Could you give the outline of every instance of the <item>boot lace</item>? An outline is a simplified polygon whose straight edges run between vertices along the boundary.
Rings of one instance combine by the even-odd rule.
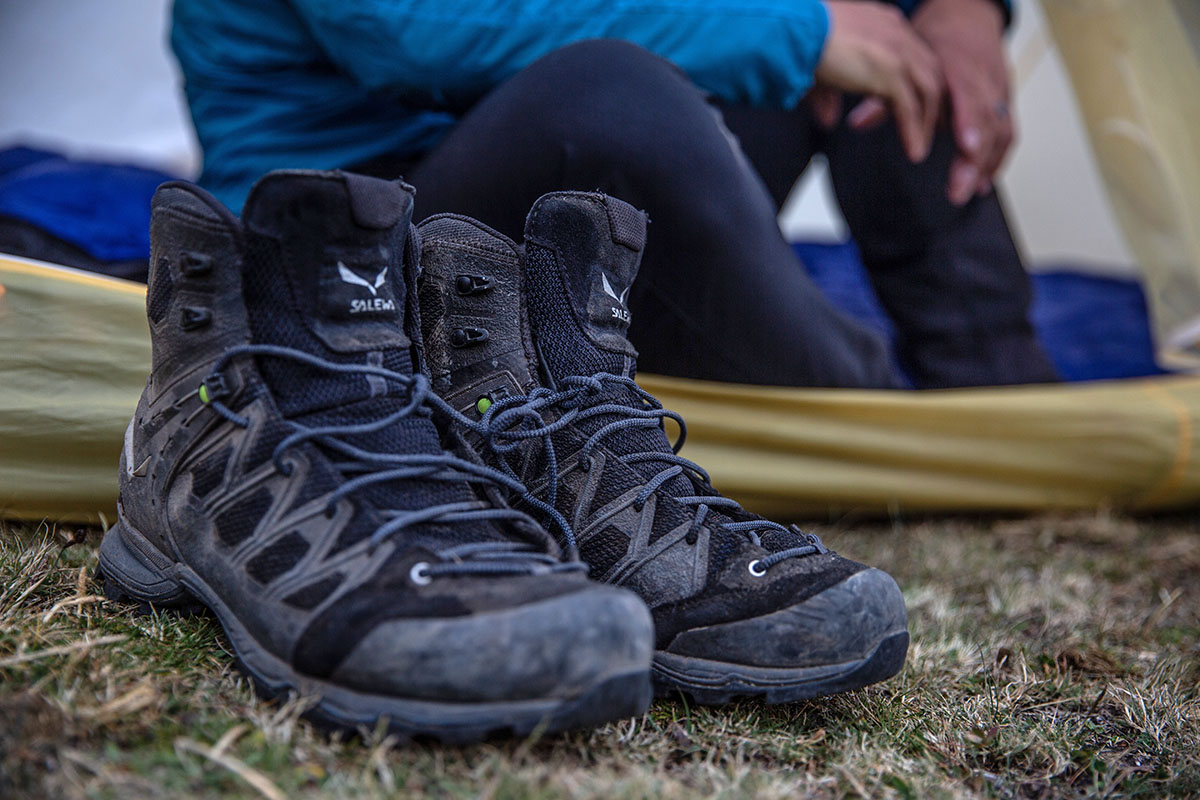
[[[746,536],[755,546],[766,549],[761,536],[767,531],[796,535],[805,543],[773,551],[749,564],[750,571],[758,577],[783,560],[828,552],[817,535],[758,517],[744,510],[735,500],[719,495],[705,469],[678,454],[686,438],[686,424],[678,413],[665,409],[657,399],[637,385],[633,379],[609,373],[600,373],[590,376],[570,376],[559,380],[556,389],[541,387],[526,395],[504,398],[491,405],[477,422],[456,413],[456,418],[478,434],[500,458],[500,464],[514,482],[518,479],[506,456],[535,440],[539,442],[546,459],[545,473],[548,477],[544,501],[527,491],[521,496],[535,508],[553,511],[557,493],[558,458],[552,440],[553,433],[595,417],[604,423],[589,436],[579,453],[579,462],[584,471],[592,468],[592,452],[608,437],[619,432],[650,428],[662,428],[666,418],[675,421],[681,431],[670,452],[652,450],[617,456],[627,463],[660,463],[664,467],[646,482],[632,502],[639,512],[650,496],[676,477],[683,476],[693,485],[693,495],[671,495],[674,500],[695,510],[686,538],[693,545],[701,527],[714,510],[728,518],[714,527]],[[555,511],[547,516],[561,531],[572,552],[578,552],[573,529],[561,514]],[[626,389],[636,405],[616,400],[618,388]]]
[[[279,441],[271,456],[276,471],[289,476],[294,467],[283,458],[287,451],[309,441],[322,446],[345,481],[329,494],[325,512],[331,518],[339,501],[371,485],[414,479],[474,484],[486,490],[504,489],[522,496],[528,492],[520,481],[503,472],[447,453],[388,453],[361,449],[344,438],[378,432],[412,415],[429,415],[434,408],[451,415],[461,417],[432,391],[428,378],[420,373],[408,375],[378,366],[332,362],[301,350],[272,345],[239,345],[224,352],[198,390],[200,401],[234,425],[246,428],[250,422],[221,401],[228,393],[222,372],[235,357],[248,356],[288,359],[328,372],[351,376],[377,376],[400,387],[406,402],[392,413],[359,423],[309,426],[287,419],[292,431]],[[565,561],[548,552],[556,546],[534,518],[519,510],[478,499],[437,504],[419,509],[380,509],[385,521],[366,539],[369,551],[406,530],[423,523],[450,523],[486,520],[505,521],[527,541],[490,541],[462,544],[437,551],[438,563],[420,563],[413,567],[413,582],[426,583],[435,576],[471,574],[535,574],[582,571],[587,569],[573,551]]]

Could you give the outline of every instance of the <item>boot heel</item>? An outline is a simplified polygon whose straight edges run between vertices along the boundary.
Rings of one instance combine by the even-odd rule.
[[[144,612],[156,608],[192,609],[201,607],[195,599],[168,571],[171,561],[140,535],[120,521],[105,534],[100,547],[98,575],[103,581],[105,595],[112,600],[122,602],[136,602]],[[130,544],[132,538],[137,544]]]

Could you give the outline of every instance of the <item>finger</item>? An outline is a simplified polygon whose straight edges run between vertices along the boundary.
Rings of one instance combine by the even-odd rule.
[[[978,167],[963,155],[958,155],[952,163],[948,186],[948,197],[951,203],[956,206],[964,206],[976,193],[980,187],[980,173]]]
[[[982,174],[992,180],[999,171],[1011,150],[1016,136],[1015,124],[1010,114],[1004,114],[998,119],[995,138],[993,142],[990,155],[984,162]]]
[[[868,97],[859,103],[847,116],[847,123],[852,129],[862,131],[876,127],[887,119],[889,115],[889,111],[885,102],[880,97]]]
[[[890,101],[892,110],[903,146],[909,159],[914,163],[919,163],[927,157],[929,149],[929,142],[924,135],[922,115],[916,93],[907,79],[894,75]]]
[[[991,101],[997,94],[995,88],[981,82],[957,81],[950,88],[956,142],[959,146],[960,156],[952,167],[948,187],[948,196],[953,205],[962,205],[978,194],[985,194],[1003,156],[1000,141],[1002,124],[1000,104]]]
[[[926,152],[930,150],[941,108],[944,86],[940,63],[933,51],[916,34],[911,34],[901,40],[904,54],[903,61],[907,78],[913,87],[918,103],[921,119],[921,126]]]
[[[842,115],[843,101],[841,93],[835,90],[822,87],[814,90],[811,96],[811,103],[814,116],[820,125],[827,130],[831,130],[836,127]]]
[[[943,92],[943,86],[940,72],[930,66],[913,60],[911,70],[912,80],[916,90],[922,114],[922,129],[927,151],[931,146],[941,109]]]
[[[986,140],[995,137],[987,135],[989,124],[984,118],[982,103],[977,89],[969,88],[961,81],[950,81],[948,94],[950,98],[952,126],[956,143],[960,152],[981,166],[990,153],[984,151]]]

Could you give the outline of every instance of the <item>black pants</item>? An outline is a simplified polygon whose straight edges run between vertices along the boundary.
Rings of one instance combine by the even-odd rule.
[[[592,41],[569,46],[544,57],[494,90],[471,110],[438,147],[406,172],[417,191],[417,218],[447,210],[470,215],[520,241],[526,212],[540,194],[562,189],[602,190],[647,211],[651,220],[643,266],[631,292],[632,336],[642,371],[717,380],[780,385],[893,388],[904,384],[883,341],[832,307],[808,277],[776,225],[777,204],[818,147],[828,152],[838,195],[883,302],[900,330],[899,351],[906,370],[921,387],[1052,380],[1054,374],[1035,342],[1026,317],[1030,290],[996,198],[975,201],[962,211],[950,208],[943,191],[952,145],[947,140],[925,166],[909,167],[891,129],[864,136],[843,132],[820,136],[804,112],[727,112],[726,119],[744,143],[740,149],[716,107],[673,65],[634,45],[616,41]]]

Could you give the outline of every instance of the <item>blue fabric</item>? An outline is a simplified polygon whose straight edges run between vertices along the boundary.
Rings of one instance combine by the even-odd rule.
[[[149,250],[149,201],[157,185],[173,177],[161,172],[133,166],[69,160],[58,154],[22,147],[0,151],[0,215],[29,222],[60,239],[76,245],[99,261],[114,262],[148,258]]]
[[[1064,381],[1114,379],[1167,374],[1156,363],[1145,296],[1139,282],[1083,274],[1066,264],[1057,269],[1033,275],[1034,302],[1030,316],[1038,337]],[[855,245],[799,243],[793,246],[809,274],[835,306],[891,340],[895,332],[873,291]]]
[[[187,97],[206,161],[200,182],[231,208],[239,208],[255,178],[279,167],[329,168],[360,163],[381,155],[410,156],[426,152],[450,129],[458,113],[492,88],[539,57],[572,42],[601,37],[624,39],[641,45],[681,66],[696,84],[726,101],[778,107],[794,106],[808,89],[829,28],[825,7],[816,0],[495,0],[487,4],[473,0],[288,0],[176,0],[171,42],[185,77]]]
[[[1032,312],[1033,323],[1056,366],[1065,380],[1074,381],[1136,377],[1166,374],[1156,362],[1145,295],[1138,281],[1106,278],[1081,274],[1065,265],[1055,271],[1042,273],[1034,277],[1035,301]]]

